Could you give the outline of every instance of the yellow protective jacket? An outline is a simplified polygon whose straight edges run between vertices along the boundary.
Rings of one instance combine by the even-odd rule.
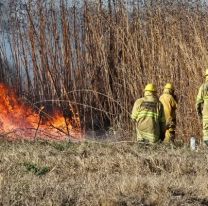
[[[208,120],[208,77],[207,80],[204,84],[203,83],[199,89],[197,96],[196,103],[196,107],[197,113],[200,117],[207,118]]]
[[[198,114],[201,119],[202,117],[203,125],[203,137],[204,141],[207,141],[208,139],[208,78],[206,78],[206,82],[204,84],[203,83],[199,89],[196,101],[196,106],[197,114]]]
[[[173,96],[171,94],[169,90],[167,89],[166,88],[160,98],[160,101],[163,105],[165,117],[166,124],[166,128],[175,128],[176,122],[176,115],[177,103]]]
[[[164,114],[162,106],[157,97],[153,96],[153,94],[149,92],[145,92],[145,96],[144,97],[137,100],[136,101],[133,107],[131,118],[136,121],[137,139],[138,140],[147,140],[151,143],[154,143],[164,139],[164,131],[165,123]]]

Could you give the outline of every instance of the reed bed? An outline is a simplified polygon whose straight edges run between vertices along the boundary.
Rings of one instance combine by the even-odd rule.
[[[200,136],[200,125],[195,112],[195,100],[198,88],[203,81],[203,73],[208,64],[207,57],[208,35],[208,13],[207,6],[204,1],[150,0],[138,0],[124,1],[120,0],[96,1],[72,1],[60,0],[56,1],[30,0],[18,12],[18,3],[12,5],[9,15],[10,28],[9,26],[11,48],[14,62],[12,66],[15,75],[8,75],[8,69],[0,74],[1,81],[14,85],[18,93],[23,96],[33,104],[39,107],[44,104],[50,110],[57,106],[61,108],[65,116],[79,115],[83,128],[90,128],[94,129],[111,127],[115,129],[131,130],[133,125],[129,117],[134,101],[142,96],[144,85],[151,81],[157,85],[159,95],[161,94],[163,85],[167,82],[174,82],[179,103],[177,114],[177,137],[185,140],[192,135]]]

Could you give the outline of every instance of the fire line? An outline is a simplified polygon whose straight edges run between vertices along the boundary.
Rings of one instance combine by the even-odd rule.
[[[3,84],[0,84],[0,132],[1,136],[5,135],[8,139],[32,139],[37,138],[62,140],[67,139],[70,137],[76,139],[82,138],[82,134],[80,126],[76,128],[74,128],[71,122],[72,120],[64,118],[60,111],[55,111],[51,117],[43,121],[41,114],[44,108],[40,108],[39,112],[35,112],[32,108],[25,104],[20,99],[14,91],[10,88]],[[80,121],[79,117],[73,117],[73,121],[75,121],[80,125]]]

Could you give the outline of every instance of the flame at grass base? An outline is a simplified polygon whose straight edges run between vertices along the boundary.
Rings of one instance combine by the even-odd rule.
[[[68,119],[63,116],[58,110],[53,115],[49,116],[43,120],[43,108],[38,112],[34,112],[34,110],[20,101],[14,91],[9,88],[3,84],[0,84],[0,134],[5,137],[9,139],[33,139],[37,138],[62,140],[71,138],[76,139],[82,139],[83,135],[81,131],[80,120],[78,116],[74,116],[72,119]],[[72,121],[75,123],[76,127],[72,126]]]

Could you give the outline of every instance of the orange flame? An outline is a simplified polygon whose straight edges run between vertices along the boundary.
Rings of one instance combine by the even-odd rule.
[[[5,135],[9,138],[15,139],[19,138],[28,139],[41,138],[52,139],[56,139],[61,140],[70,138],[78,139],[82,138],[82,134],[80,124],[80,120],[78,116],[73,117],[73,121],[78,125],[74,128],[71,121],[67,119],[58,111],[45,121],[42,121],[42,114],[44,110],[44,106],[38,111],[40,112],[35,112],[31,107],[27,106],[21,101],[18,98],[14,91],[2,84],[0,84],[0,134]]]

